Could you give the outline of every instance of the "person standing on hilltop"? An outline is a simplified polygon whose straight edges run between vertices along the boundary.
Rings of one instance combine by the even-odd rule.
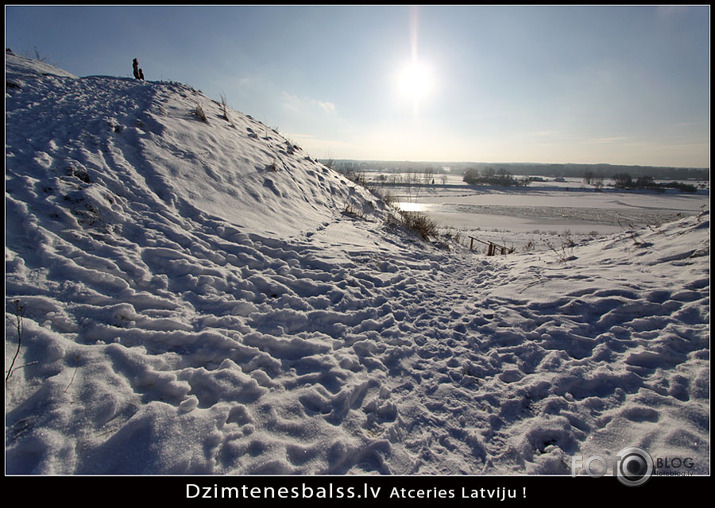
[[[137,58],[133,58],[133,73],[135,78],[137,79],[144,80],[143,70],[138,67],[138,62]]]

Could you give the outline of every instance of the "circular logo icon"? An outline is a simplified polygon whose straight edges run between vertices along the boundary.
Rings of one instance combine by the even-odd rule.
[[[620,451],[617,456],[618,461],[616,471],[617,478],[624,484],[628,486],[639,486],[644,484],[651,476],[654,470],[653,461],[650,455],[643,450],[635,447],[628,447]]]

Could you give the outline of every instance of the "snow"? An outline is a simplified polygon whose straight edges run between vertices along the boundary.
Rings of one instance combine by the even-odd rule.
[[[423,241],[387,221],[395,212],[372,194],[314,160],[279,133],[231,108],[226,121],[220,104],[185,85],[103,76],[80,77],[21,57],[6,54],[6,175],[6,471],[12,475],[555,475],[570,475],[574,455],[614,458],[623,447],[638,446],[658,458],[692,457],[692,474],[709,474],[709,210],[697,210],[676,220],[490,258],[454,243]],[[208,124],[192,114],[199,104],[207,114]]]

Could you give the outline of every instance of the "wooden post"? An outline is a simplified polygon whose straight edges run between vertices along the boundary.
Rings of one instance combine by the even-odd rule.
[[[503,255],[507,255],[510,251],[507,247],[490,241],[489,242],[483,241],[475,237],[469,236],[470,240],[470,250],[473,250],[475,241],[483,244],[487,246],[487,256],[494,256],[498,252]]]

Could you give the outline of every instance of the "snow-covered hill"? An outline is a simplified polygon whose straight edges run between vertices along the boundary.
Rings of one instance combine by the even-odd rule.
[[[9,474],[570,474],[573,455],[612,457],[626,446],[640,446],[656,457],[692,457],[692,473],[709,473],[709,213],[552,252],[493,257],[436,249],[388,225],[389,209],[374,196],[319,163],[275,131],[239,112],[228,110],[185,85],[100,76],[80,77],[38,62],[6,54],[6,461]],[[200,106],[208,122],[195,115]]]

